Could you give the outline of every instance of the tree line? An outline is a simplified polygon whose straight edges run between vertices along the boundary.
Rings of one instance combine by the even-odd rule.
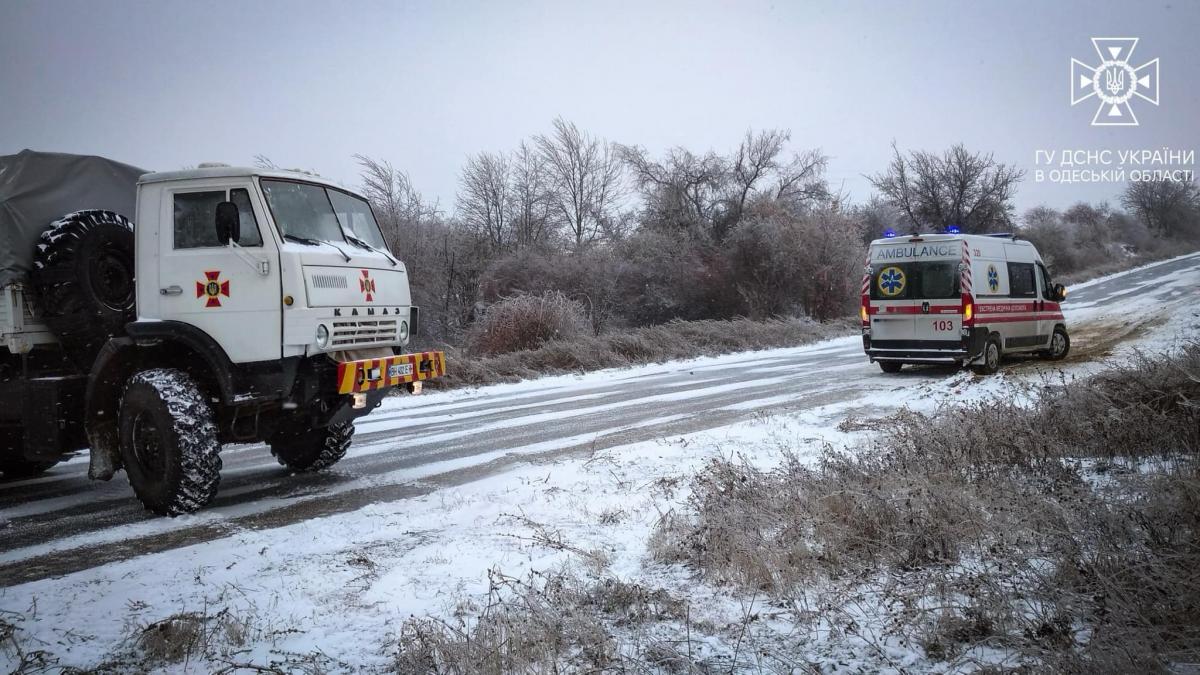
[[[1119,206],[1080,203],[1061,213],[1041,206],[1017,217],[1012,202],[1024,172],[957,144],[942,153],[893,149],[893,160],[878,174],[867,176],[877,193],[859,204],[828,184],[827,157],[819,148],[794,148],[788,130],[747,131],[729,153],[672,148],[657,156],[640,146],[616,143],[585,132],[569,121],[556,119],[548,132],[518,141],[510,151],[469,155],[461,171],[455,203],[448,210],[422,196],[408,174],[386,161],[359,155],[362,184],[390,244],[410,268],[414,303],[422,307],[422,340],[462,345],[493,304],[515,296],[548,296],[574,303],[593,333],[680,320],[808,316],[821,320],[847,315],[856,301],[866,243],[888,231],[941,231],[952,224],[965,233],[1018,232],[1035,242],[1057,274],[1071,273],[1183,242],[1200,241],[1200,194],[1195,183],[1141,182],[1128,185]]]

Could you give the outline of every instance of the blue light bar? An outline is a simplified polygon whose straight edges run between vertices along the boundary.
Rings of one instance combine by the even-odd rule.
[[[884,238],[893,238],[897,236],[897,234],[895,230],[891,228],[887,228],[883,233]]]
[[[948,234],[960,234],[960,227],[957,225],[948,225],[944,231]]]

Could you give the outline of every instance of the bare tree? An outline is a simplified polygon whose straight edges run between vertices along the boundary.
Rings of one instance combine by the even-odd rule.
[[[511,170],[510,195],[508,202],[511,213],[509,220],[512,226],[514,242],[518,248],[538,246],[547,242],[551,233],[551,210],[553,206],[553,196],[549,191],[547,171],[542,156],[523,140],[511,157]]]
[[[377,160],[356,153],[355,158],[362,169],[360,174],[363,192],[371,203],[386,238],[394,245],[398,242],[408,243],[420,235],[424,225],[441,217],[438,203],[427,203],[420,192],[415,189],[407,173],[394,168],[390,162]]]
[[[1122,196],[1122,204],[1153,233],[1166,238],[1195,237],[1200,234],[1200,189],[1195,181],[1176,181],[1164,179],[1130,182]]]
[[[484,152],[468,158],[460,178],[460,191],[458,195],[458,215],[464,226],[486,240],[492,251],[502,251],[510,244],[511,230],[509,218],[511,212],[510,195],[510,182],[511,172],[509,160],[503,155]]]
[[[803,210],[829,200],[830,194],[823,177],[827,158],[816,149],[797,153],[786,163],[780,160],[791,133],[785,130],[766,130],[759,132],[747,131],[737,148],[728,158],[710,152],[700,156],[682,148],[672,148],[660,162],[650,158],[644,149],[634,146],[622,148],[621,155],[631,172],[644,202],[644,221],[668,231],[684,230],[699,233],[713,243],[722,243],[745,218],[753,202],[786,202],[792,209]]]
[[[574,124],[559,118],[553,122],[554,132],[549,135],[542,134],[534,137],[534,143],[545,162],[555,206],[561,216],[567,234],[575,250],[579,250],[602,234],[622,195],[622,166],[612,145],[580,131]]]
[[[725,160],[712,152],[699,156],[682,148],[672,148],[661,162],[651,159],[644,148],[636,146],[622,146],[619,153],[630,170],[635,185],[643,199],[643,221],[651,226],[668,231],[712,230],[714,221],[722,211],[722,190],[727,181],[728,169]]]
[[[941,155],[920,151],[912,151],[905,157],[893,143],[893,159],[887,170],[881,174],[867,177],[877,189],[902,211],[913,228],[940,230],[955,224],[964,232],[983,233],[1010,229],[1014,226],[1012,199],[1017,185],[1025,174],[1022,170],[996,162],[991,154],[972,153],[960,144],[952,147]]]
[[[790,132],[779,130],[766,130],[755,134],[751,131],[747,131],[731,162],[732,194],[730,199],[734,221],[740,220],[748,198],[761,179],[778,169],[778,157],[790,136]]]

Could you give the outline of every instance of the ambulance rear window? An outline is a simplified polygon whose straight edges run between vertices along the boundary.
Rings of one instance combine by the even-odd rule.
[[[875,269],[871,287],[871,298],[877,300],[928,299],[949,299],[958,298],[960,294],[958,265],[957,261],[932,261],[889,264],[881,264]]]

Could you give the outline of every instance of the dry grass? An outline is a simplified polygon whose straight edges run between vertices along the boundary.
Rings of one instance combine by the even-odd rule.
[[[431,618],[410,619],[401,626],[395,645],[395,670],[400,673],[483,674],[644,671],[654,667],[665,670],[692,663],[673,644],[656,641],[645,635],[634,641],[628,636],[658,622],[684,620],[687,605],[663,592],[609,577],[586,581],[571,573],[531,573],[527,579],[516,579],[491,570],[489,595],[484,606],[466,605],[453,623]]]
[[[1018,662],[1061,672],[1149,672],[1200,659],[1200,414],[1200,346],[1193,345],[1175,358],[1145,358],[1082,383],[1048,387],[1030,409],[1001,400],[948,409],[930,416],[908,413],[884,422],[870,445],[849,455],[825,449],[815,467],[793,458],[769,472],[731,461],[714,461],[695,480],[687,511],[664,518],[650,546],[661,562],[682,562],[710,580],[766,592],[800,616],[813,616],[813,586],[829,589],[817,605],[831,608],[853,595],[871,594],[889,616],[880,631],[922,645],[930,658],[968,663],[984,646],[1003,650]]]
[[[761,321],[738,319],[729,321],[681,321],[595,336],[587,335],[568,340],[551,340],[537,348],[487,357],[476,357],[459,349],[447,350],[447,375],[430,382],[429,387],[448,388],[517,381],[545,375],[587,372],[601,369],[768,348],[797,346],[852,333],[857,326],[850,319],[821,323],[806,319],[776,319]]]
[[[483,317],[473,328],[468,338],[471,354],[491,356],[536,349],[551,341],[571,342],[590,332],[586,308],[557,290],[541,294],[512,296],[490,306]]]

